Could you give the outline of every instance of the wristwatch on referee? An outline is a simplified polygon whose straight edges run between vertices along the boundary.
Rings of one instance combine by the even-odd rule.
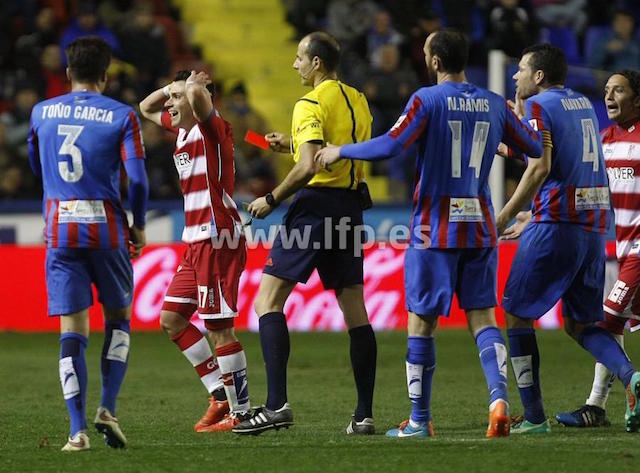
[[[272,193],[270,192],[266,194],[265,197],[267,203],[270,207],[274,208],[278,207],[279,204],[275,199]]]

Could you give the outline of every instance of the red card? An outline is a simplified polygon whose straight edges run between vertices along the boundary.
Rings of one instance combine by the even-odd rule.
[[[244,138],[245,141],[264,150],[269,149],[269,143],[264,137],[264,136],[253,131],[249,130],[246,134]]]

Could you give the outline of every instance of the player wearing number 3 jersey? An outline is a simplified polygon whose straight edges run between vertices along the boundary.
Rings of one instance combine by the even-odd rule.
[[[418,90],[410,99],[401,117],[388,133],[367,142],[322,149],[315,158],[326,165],[334,162],[338,157],[369,160],[388,158],[413,145],[416,150],[416,178],[410,240],[405,259],[405,290],[409,318],[408,323],[407,382],[412,408],[410,419],[386,434],[393,437],[432,436],[430,405],[431,382],[435,366],[435,345],[433,337],[439,315],[448,316],[454,292],[465,311],[470,329],[475,338],[490,392],[490,418],[487,437],[509,435],[509,418],[506,379],[507,356],[503,338],[496,325],[494,310],[496,304],[497,266],[496,233],[488,179],[493,158],[501,141],[532,156],[540,156],[542,149],[539,134],[517,118],[502,97],[466,82],[464,71],[468,55],[468,44],[463,35],[449,29],[430,34],[424,48],[427,66],[432,78],[437,78],[438,85]]]
[[[108,445],[115,448],[125,447],[126,441],[115,416],[116,399],[126,371],[129,348],[129,323],[133,290],[133,272],[129,257],[138,255],[145,243],[144,229],[148,190],[144,161],[145,155],[139,120],[133,108],[102,95],[106,84],[106,71],[111,59],[110,47],[102,40],[97,38],[80,38],[66,48],[69,66],[67,73],[72,85],[71,93],[38,103],[32,111],[29,141],[29,160],[34,172],[42,177],[44,193],[45,238],[47,246],[46,275],[49,316],[60,316],[61,344],[59,367],[61,384],[71,423],[69,440],[62,450],[76,451],[89,449],[85,409],[87,371],[84,354],[89,334],[88,308],[93,304],[91,284],[95,285],[104,310],[105,337],[101,360],[102,376],[102,398],[94,423]],[[121,203],[119,187],[123,165],[129,178],[129,198],[133,214],[133,225],[130,229]]]

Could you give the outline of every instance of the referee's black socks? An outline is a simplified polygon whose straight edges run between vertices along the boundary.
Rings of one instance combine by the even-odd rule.
[[[266,314],[259,318],[259,330],[263,356],[265,363],[267,378],[268,395],[267,396],[266,407],[271,410],[276,410],[282,407],[287,401],[287,367],[290,351],[290,339],[285,314],[281,312],[272,312]]]
[[[350,355],[358,397],[358,403],[354,415],[354,419],[359,422],[368,417],[372,419],[372,406],[376,372],[377,346],[375,335],[371,325],[367,324],[349,330],[350,340]]]

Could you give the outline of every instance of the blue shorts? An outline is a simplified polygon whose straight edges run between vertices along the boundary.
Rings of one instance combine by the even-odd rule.
[[[497,248],[463,249],[423,249],[407,247],[404,266],[406,304],[409,311],[421,316],[449,315],[453,294],[457,295],[460,307],[465,310],[471,310],[495,307],[497,299]]]
[[[284,217],[284,221],[280,231],[277,235],[263,271],[266,274],[292,281],[305,283],[316,268],[325,289],[338,289],[363,284],[363,265],[362,246],[354,243],[360,234],[355,227],[362,226],[362,212],[356,192],[348,189],[328,188],[305,188],[299,191]],[[341,232],[335,228],[342,221],[349,227]],[[302,237],[298,241],[292,238],[296,233]]]
[[[522,235],[513,261],[505,289],[502,304],[505,311],[522,318],[538,319],[547,312],[562,298],[568,315],[581,324],[601,320],[603,316],[602,304],[605,268],[605,243],[603,234],[585,231],[579,225],[562,223],[554,224],[529,224]]]
[[[91,285],[93,282],[97,289],[99,301],[107,308],[116,309],[127,307],[131,304],[133,292],[133,272],[132,267],[127,249],[86,249],[48,248],[46,254],[46,279],[48,299],[48,315],[53,316],[64,315],[81,311],[93,305],[93,299]]]

